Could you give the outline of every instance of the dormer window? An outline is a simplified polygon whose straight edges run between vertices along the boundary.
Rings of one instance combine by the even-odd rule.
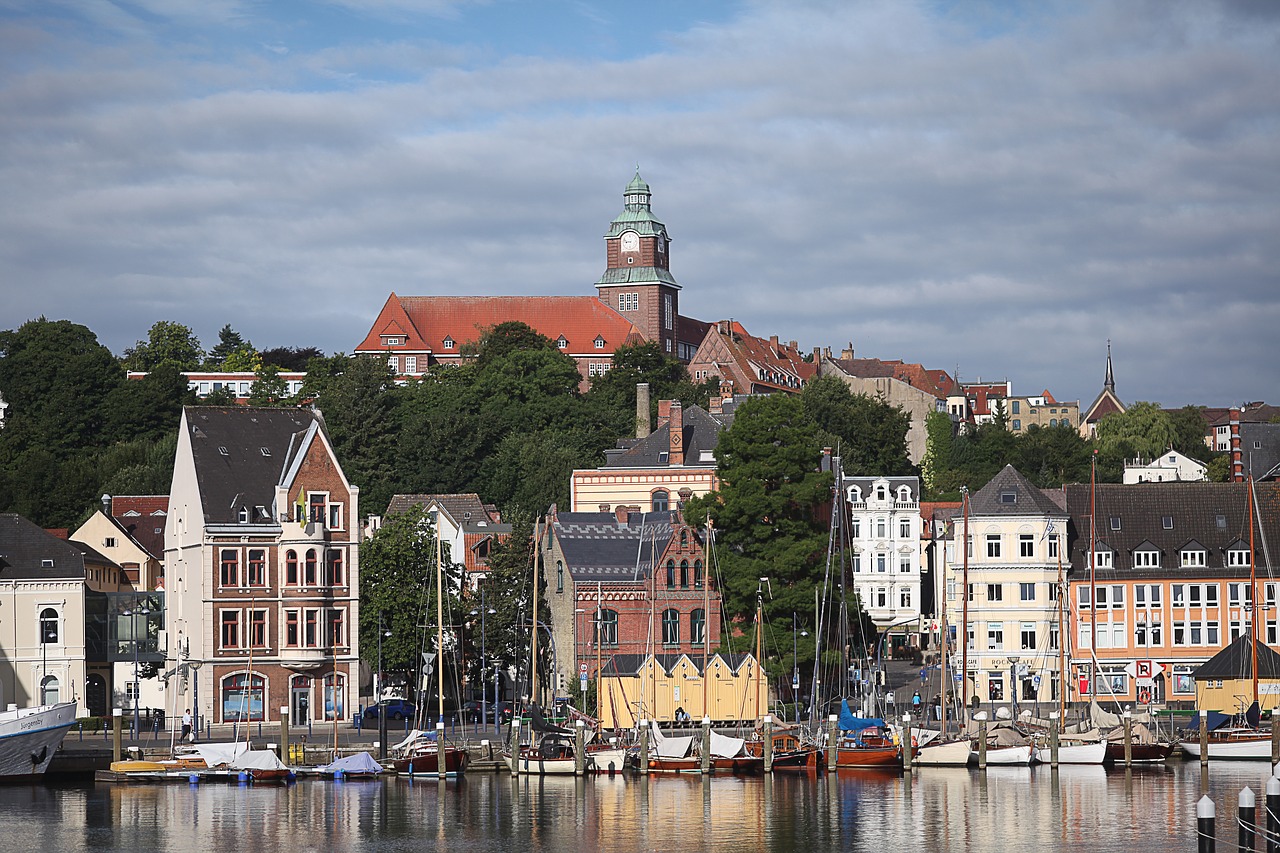
[[[1193,548],[1184,548],[1180,553],[1180,567],[1185,568],[1200,568],[1206,566],[1206,553],[1203,549]]]
[[[441,344],[444,349],[453,349],[455,345],[455,341],[450,337],[446,337]]]
[[[249,522],[249,511],[248,507],[241,506],[238,511],[238,523],[245,524]]]
[[[1095,548],[1094,568],[1113,568],[1114,564],[1113,557],[1113,552],[1108,548],[1103,546]]]
[[[1168,530],[1174,529],[1174,516],[1163,516],[1162,521],[1163,529]]]
[[[594,341],[594,345],[596,349],[604,349],[605,345],[605,341],[602,336],[597,336]]]
[[[1249,567],[1251,564],[1251,555],[1249,550],[1244,547],[1234,546],[1227,550],[1227,563],[1228,567]]]
[[[1135,551],[1133,555],[1133,568],[1156,568],[1160,567],[1160,552],[1157,550],[1150,550],[1145,549]]]
[[[1113,531],[1120,531],[1122,528],[1121,521],[1121,517],[1117,516],[1110,516],[1109,519],[1110,529]]]
[[[1000,495],[1000,504],[1013,505],[1017,503],[1017,493],[1014,491],[1002,491]]]
[[[567,339],[562,335],[556,341],[557,347],[562,350],[567,349],[568,345]]]
[[[404,344],[404,338],[400,336],[382,336],[382,341],[385,346],[396,346]]]

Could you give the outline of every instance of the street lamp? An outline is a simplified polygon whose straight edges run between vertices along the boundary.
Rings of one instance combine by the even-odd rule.
[[[800,720],[799,687],[798,654],[798,636],[808,636],[807,631],[797,632],[797,615],[793,611],[793,670],[792,689],[794,708],[795,721],[798,726]]]
[[[383,613],[379,610],[378,645],[378,658],[377,675],[375,687],[375,704],[380,702],[384,684],[383,667],[382,645],[384,637],[390,637],[393,633],[388,629],[386,629],[383,623]]]

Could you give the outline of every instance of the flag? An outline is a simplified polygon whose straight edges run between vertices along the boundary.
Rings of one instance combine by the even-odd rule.
[[[295,517],[300,524],[308,520],[306,514],[307,498],[305,489],[300,489],[297,502],[297,509]]]

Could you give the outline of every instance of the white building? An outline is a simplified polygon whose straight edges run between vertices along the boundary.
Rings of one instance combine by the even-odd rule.
[[[915,477],[843,477],[843,486],[849,513],[852,570],[855,588],[863,607],[881,630],[899,628],[899,634],[919,620],[921,597],[921,557],[919,491],[919,479]]]
[[[1174,450],[1170,450],[1157,458],[1149,460],[1140,459],[1126,460],[1123,476],[1123,483],[1127,485],[1149,482],[1192,481],[1207,481],[1207,465]]]

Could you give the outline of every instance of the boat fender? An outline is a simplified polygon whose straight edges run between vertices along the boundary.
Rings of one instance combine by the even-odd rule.
[[[334,772],[334,780],[338,782],[342,782],[345,778],[345,774],[343,770],[339,769]]]
[[[243,784],[249,782],[249,776],[248,772],[241,770],[238,775],[238,782]]]
[[[911,745],[914,750],[918,747],[918,741],[916,736],[912,734],[911,741]]]
[[[199,781],[199,776],[194,773],[188,775],[188,781],[190,785],[198,785]]]

